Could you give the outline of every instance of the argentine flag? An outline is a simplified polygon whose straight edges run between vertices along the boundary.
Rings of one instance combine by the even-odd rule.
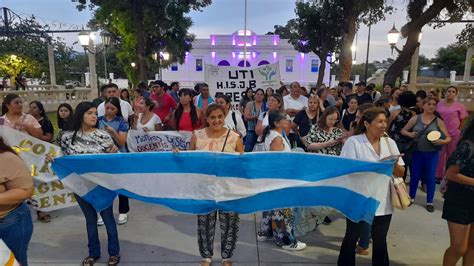
[[[367,162],[338,157],[307,153],[263,152],[236,154],[193,151],[176,153],[169,152],[131,153],[82,155],[67,156],[56,158],[52,166],[55,172],[64,185],[89,202],[99,211],[111,205],[115,197],[120,194],[145,202],[164,205],[176,211],[194,214],[204,214],[214,210],[233,211],[243,214],[288,207],[319,206],[327,206],[337,209],[353,221],[365,221],[371,223],[380,202],[385,200],[394,162]]]

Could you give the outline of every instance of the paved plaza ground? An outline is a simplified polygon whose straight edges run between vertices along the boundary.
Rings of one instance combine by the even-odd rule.
[[[196,216],[176,213],[158,205],[151,205],[131,200],[131,210],[128,224],[118,226],[121,246],[122,265],[198,265],[200,260],[196,237]],[[271,242],[256,242],[256,235],[260,214],[255,215],[242,215],[238,243],[233,259],[235,265],[335,265],[345,229],[345,219],[341,216],[333,216],[334,222],[330,225],[321,225],[314,231],[299,239],[309,244],[307,249],[297,252],[291,252],[280,249]],[[415,205],[404,211],[396,211],[393,217],[388,239],[391,265],[441,265],[444,251],[448,245],[449,239],[446,222],[441,219],[442,200],[439,194],[435,197],[435,213],[429,213],[424,209],[425,193],[420,192]],[[34,222],[34,232],[29,251],[29,260],[32,265],[78,265],[87,254],[87,239],[84,219],[78,206],[50,213],[53,218],[50,224],[42,224],[37,221]],[[102,250],[102,257],[98,265],[104,265],[108,259],[105,226],[100,227]],[[219,230],[216,230],[214,265],[220,265]],[[370,256],[357,256],[357,265],[367,265],[371,263]]]

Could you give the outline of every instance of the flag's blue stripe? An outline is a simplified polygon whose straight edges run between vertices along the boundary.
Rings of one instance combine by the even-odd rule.
[[[160,204],[180,212],[196,214],[203,214],[211,212],[215,210],[232,211],[243,214],[255,213],[260,211],[284,208],[288,207],[321,206],[328,206],[337,209],[350,219],[354,221],[365,221],[371,224],[375,213],[379,203],[377,200],[365,197],[348,189],[337,187],[323,186],[325,187],[296,187],[288,188],[266,192],[242,199],[219,202],[208,200],[178,199],[158,198],[143,197],[123,189],[115,191],[106,191],[95,189],[90,192],[83,197],[85,200],[91,202],[96,209],[100,210],[104,209],[112,204],[114,196],[118,193],[134,199],[149,203]],[[302,198],[301,195],[308,195]]]
[[[60,179],[64,178],[72,173],[80,174],[91,173],[123,174],[132,173],[136,174],[149,173],[190,173],[212,175],[219,177],[236,177],[250,179],[265,178],[288,179],[315,181],[344,175],[356,172],[373,172],[389,176],[392,170],[393,162],[378,163],[353,160],[339,157],[312,154],[298,153],[252,153],[241,155],[201,152],[175,154],[168,152],[158,152],[156,153],[134,153],[66,156],[57,158],[53,164],[53,169]]]

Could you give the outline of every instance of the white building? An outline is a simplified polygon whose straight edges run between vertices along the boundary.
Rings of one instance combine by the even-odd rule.
[[[261,65],[279,62],[281,79],[283,83],[288,84],[294,81],[298,81],[304,86],[308,86],[316,84],[318,76],[320,61],[319,57],[313,53],[300,53],[294,49],[293,45],[289,43],[287,39],[282,39],[277,35],[260,35],[248,30],[245,37],[244,30],[240,30],[230,35],[211,35],[209,39],[196,39],[193,43],[193,49],[186,55],[184,64],[174,63],[168,69],[163,69],[162,74],[163,80],[168,83],[176,81],[180,82],[181,87],[187,87],[192,88],[197,82],[204,82],[204,68],[205,64],[210,64],[226,66],[239,66],[244,67],[244,45],[246,45],[246,62],[247,67],[255,67]],[[326,61],[326,68],[323,83],[329,84],[330,66]]]

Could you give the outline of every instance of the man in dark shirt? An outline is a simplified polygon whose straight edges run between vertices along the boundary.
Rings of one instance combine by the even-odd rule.
[[[359,106],[365,103],[373,103],[373,100],[371,96],[366,91],[366,84],[364,81],[360,81],[360,82],[356,84],[357,88],[357,92],[355,95],[356,98]]]
[[[94,106],[98,107],[100,104],[106,100],[106,93],[107,85],[102,85],[100,89],[100,93],[101,95],[97,98],[96,98],[91,102],[95,105]]]

